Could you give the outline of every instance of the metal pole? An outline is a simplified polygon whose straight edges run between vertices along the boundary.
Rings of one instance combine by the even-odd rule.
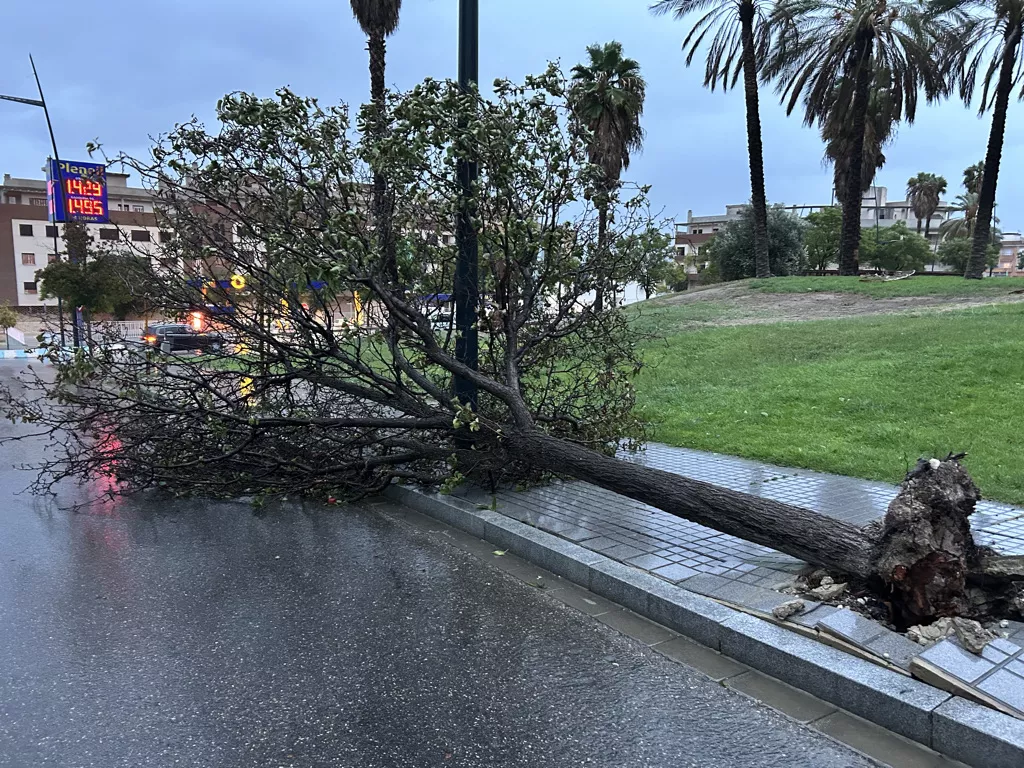
[[[57,193],[55,197],[55,209],[59,204],[62,215],[66,212],[66,205],[64,197],[64,187],[58,150],[52,125],[41,84],[33,58],[30,53],[30,62],[39,95],[39,104],[43,108],[53,151],[55,164],[57,171]],[[62,299],[58,296],[58,309],[61,340],[61,346],[65,346],[65,337],[63,304]],[[76,314],[73,309],[72,321],[73,343],[76,350],[79,346],[79,331]],[[54,251],[55,259],[59,260],[59,245],[57,231],[57,220],[53,222],[54,228]]]
[[[478,368],[478,331],[476,326],[478,301],[478,245],[477,234],[471,220],[473,209],[473,196],[472,187],[478,177],[477,163],[461,158],[457,162],[457,174],[460,186],[461,201],[456,230],[457,255],[454,279],[454,287],[456,338],[455,358],[474,370]],[[459,32],[458,83],[463,92],[469,92],[478,80],[478,0],[459,0]],[[475,383],[457,375],[454,382],[454,395],[461,404],[468,404],[475,410],[477,406],[477,388]]]

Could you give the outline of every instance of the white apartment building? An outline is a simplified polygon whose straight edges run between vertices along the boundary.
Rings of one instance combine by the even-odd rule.
[[[39,298],[36,273],[55,258],[54,239],[56,234],[58,252],[63,254],[66,250],[62,238],[63,224],[49,224],[45,180],[13,178],[5,173],[0,190],[0,302],[14,307],[30,309],[57,305],[56,298],[44,301]],[[168,235],[159,231],[151,194],[147,189],[128,186],[128,174],[107,172],[109,224],[88,224],[87,228],[98,246],[123,239],[131,241],[132,246],[142,251],[148,250]]]

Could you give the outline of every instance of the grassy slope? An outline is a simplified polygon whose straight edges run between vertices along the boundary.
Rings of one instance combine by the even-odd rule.
[[[876,298],[911,296],[947,296],[952,298],[969,297],[984,297],[1004,295],[1016,290],[1024,290],[1024,278],[995,278],[980,280],[967,280],[956,277],[933,277],[921,276],[902,280],[883,282],[862,282],[858,277],[797,277],[747,281],[746,286],[752,290],[770,293],[833,292],[863,294]]]
[[[920,456],[943,455],[950,450],[969,452],[967,464],[986,497],[1024,504],[1024,475],[1018,461],[1024,397],[1024,305],[1003,305],[915,316],[905,315],[707,329],[678,334],[648,346],[649,367],[637,381],[640,405],[656,426],[655,439],[672,444],[893,482]],[[671,309],[659,316],[668,323]]]

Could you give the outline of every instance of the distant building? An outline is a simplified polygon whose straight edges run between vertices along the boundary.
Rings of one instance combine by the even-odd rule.
[[[917,231],[918,221],[909,202],[905,200],[889,200],[886,187],[871,186],[863,195],[861,207],[861,225],[863,229],[875,227],[889,227],[902,220],[911,231]],[[676,222],[677,244],[677,254],[681,246],[680,235],[706,235],[710,237],[729,222],[738,220],[746,204],[728,204],[724,215],[694,216],[692,210],[688,211],[686,222]],[[941,201],[931,220],[928,236],[933,248],[937,247],[940,239],[938,230],[943,221],[949,218],[954,208],[947,202]],[[783,209],[802,217],[831,206],[817,204],[813,205],[781,205]],[[920,220],[921,234],[924,235],[926,221]]]
[[[63,224],[49,224],[45,180],[14,178],[5,173],[0,190],[0,302],[21,308],[39,308],[57,305],[57,299],[39,300],[36,273],[55,258],[53,235],[57,235],[59,253],[66,252],[62,237]],[[107,171],[107,187],[110,224],[87,224],[94,241],[114,241],[127,236],[139,250],[148,250],[147,242],[155,244],[168,235],[158,229],[151,191],[127,185],[128,174]]]
[[[1024,258],[1024,236],[1020,233],[1008,232],[1003,234],[998,262],[991,272],[992,277],[1024,277],[1024,270],[1019,267],[1022,258]]]

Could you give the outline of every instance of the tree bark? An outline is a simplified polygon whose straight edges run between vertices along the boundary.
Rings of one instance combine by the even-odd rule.
[[[1004,48],[995,98],[992,121],[980,190],[978,209],[973,236],[972,253],[965,276],[970,279],[982,279],[986,266],[986,256],[990,241],[991,224],[995,200],[997,181],[1004,139],[1006,118],[1010,94],[1012,89],[1017,50],[1020,42],[1021,30],[1020,25],[1008,28],[1004,41]]]
[[[859,252],[861,228],[860,222],[863,192],[862,187],[862,172],[867,109],[869,105],[870,89],[873,75],[871,60],[873,42],[870,37],[864,37],[855,60],[856,77],[852,107],[852,115],[850,143],[850,160],[842,208],[843,219],[841,235],[839,271],[841,275],[859,275]]]
[[[373,188],[372,213],[377,234],[378,247],[382,256],[382,264],[386,276],[392,285],[398,285],[398,275],[395,245],[392,228],[392,209],[387,179],[381,172],[375,170],[373,174]],[[368,39],[369,63],[371,82],[371,99],[374,109],[373,121],[369,129],[379,136],[385,131],[386,119],[386,39],[382,30],[376,30]]]
[[[746,113],[746,123],[754,230],[754,254],[755,276],[759,278],[771,277],[767,223],[767,213],[761,129],[759,115],[758,76],[753,34],[754,8],[752,0],[743,0],[739,10],[741,23],[743,52],[742,57]]]
[[[607,203],[605,202],[600,205],[598,212],[598,238],[597,247],[602,256],[598,259],[599,263],[603,262],[603,257],[606,246],[607,232]],[[604,307],[604,290],[603,279],[601,275],[597,275],[597,283],[595,287],[595,293],[594,310],[599,313],[603,311]]]

